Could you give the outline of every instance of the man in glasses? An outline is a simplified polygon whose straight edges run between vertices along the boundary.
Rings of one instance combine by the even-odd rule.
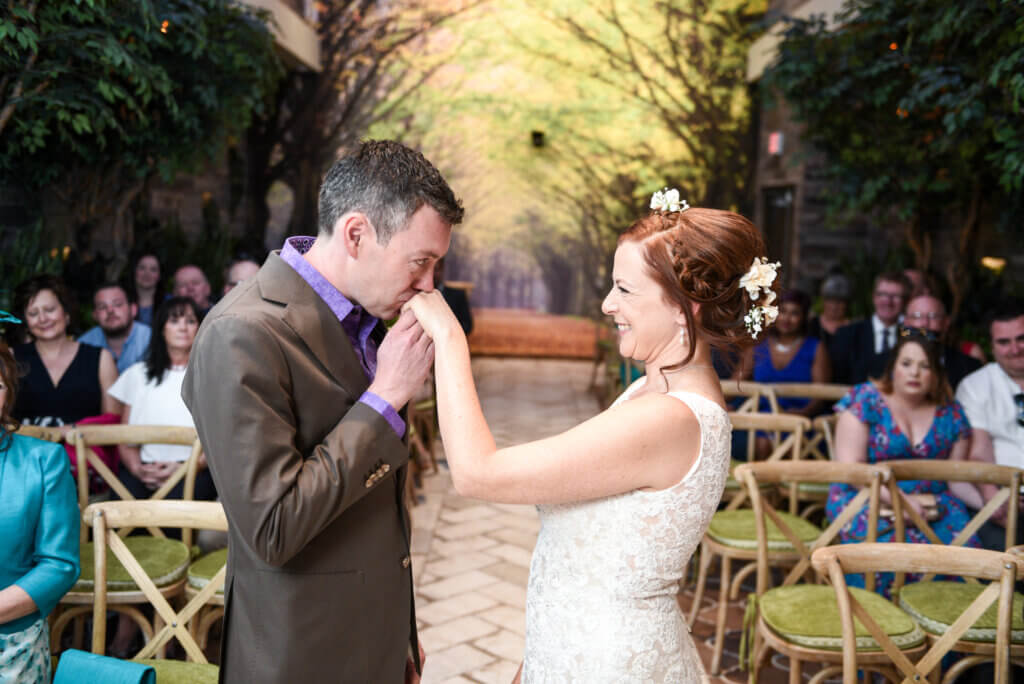
[[[941,360],[951,386],[955,390],[963,378],[982,367],[982,362],[962,352],[950,344],[948,333],[950,325],[950,321],[943,303],[939,298],[928,294],[915,297],[908,302],[903,321],[905,327],[925,330],[936,335],[942,346]]]
[[[896,345],[900,318],[911,286],[901,272],[885,272],[876,277],[872,296],[874,312],[870,318],[852,323],[837,330],[829,349],[833,370],[833,381],[842,384],[858,384],[882,375],[889,352]]]
[[[995,361],[968,375],[959,385],[956,396],[964,408],[972,428],[970,459],[978,461],[1024,468],[1024,301],[1011,301],[999,305],[989,316],[989,329]],[[983,527],[981,531],[982,540],[986,547],[1002,549],[1004,542],[997,529],[990,540]],[[996,492],[994,487],[982,485],[982,493],[986,501]],[[1005,524],[1005,506],[996,516],[997,521]],[[1017,543],[1021,543],[1022,529],[1019,525]]]

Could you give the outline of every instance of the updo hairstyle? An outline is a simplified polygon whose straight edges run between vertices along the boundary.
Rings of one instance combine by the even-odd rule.
[[[759,231],[749,220],[733,212],[699,208],[690,208],[680,212],[655,211],[633,223],[619,238],[619,243],[640,242],[644,248],[644,258],[651,274],[661,287],[666,301],[679,307],[685,316],[689,349],[683,361],[664,370],[675,370],[690,362],[696,352],[696,339],[699,334],[712,348],[723,352],[723,359],[740,358],[743,351],[757,344],[744,324],[744,317],[753,306],[765,303],[763,290],[758,300],[753,302],[738,282],[751,267],[756,257],[766,256],[765,246]],[[700,305],[696,315],[692,311],[692,303]]]

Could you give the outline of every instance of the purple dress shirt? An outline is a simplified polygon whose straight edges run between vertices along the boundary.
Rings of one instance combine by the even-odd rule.
[[[352,302],[338,290],[302,256],[309,250],[315,241],[313,236],[294,236],[286,240],[280,252],[281,259],[293,268],[297,273],[327,305],[337,318],[353,346],[369,381],[374,380],[377,364],[377,346],[371,335],[378,322],[377,318],[364,311],[361,306]],[[378,395],[366,390],[358,400],[371,407],[384,417],[400,437],[404,436],[406,425],[392,406]]]

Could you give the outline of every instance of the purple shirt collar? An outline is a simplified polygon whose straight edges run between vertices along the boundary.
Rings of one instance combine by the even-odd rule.
[[[323,300],[341,323],[346,332],[360,351],[362,359],[366,357],[367,341],[378,322],[377,318],[364,311],[362,307],[354,303],[336,288],[302,256],[312,247],[316,238],[309,236],[294,236],[286,240],[280,253],[281,258],[299,274]]]
[[[302,256],[313,246],[316,238],[309,236],[296,236],[286,239],[280,253],[282,260],[294,269],[297,273],[327,305],[338,319],[354,347],[367,378],[372,382],[376,369],[376,345],[369,337],[378,323],[377,318],[365,312],[361,306],[352,302],[333,285]],[[405,423],[391,405],[374,393],[366,391],[359,399],[384,417],[400,438],[405,434]]]

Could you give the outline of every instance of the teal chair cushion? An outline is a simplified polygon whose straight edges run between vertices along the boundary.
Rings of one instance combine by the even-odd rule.
[[[200,590],[206,586],[213,577],[227,562],[227,548],[216,550],[203,556],[194,563],[188,569],[188,585],[195,589]],[[223,594],[223,587],[216,592],[219,596]]]
[[[146,659],[134,661],[155,668],[157,684],[218,684],[219,669],[216,665],[164,659]]]
[[[834,590],[831,586],[802,584],[768,590],[758,600],[759,613],[765,624],[782,639],[799,646],[824,650],[842,651],[842,628]],[[922,644],[926,636],[911,616],[878,594],[850,586],[850,592],[898,647],[906,649]],[[878,643],[859,622],[855,621],[857,648],[861,650],[880,650]]]
[[[708,535],[718,543],[740,549],[757,549],[755,517],[752,509],[741,509],[732,511],[720,511],[714,514],[707,531]],[[821,535],[822,530],[813,524],[799,517],[779,510],[778,515],[803,543],[811,543]],[[766,518],[767,546],[769,550],[782,551],[795,549],[791,543],[772,520]]]
[[[943,635],[984,589],[984,585],[944,581],[920,582],[904,586],[899,592],[899,605],[906,611],[928,632],[935,635]],[[996,638],[997,614],[998,602],[990,606],[974,624],[961,638],[966,641],[973,641],[994,643]],[[1012,643],[1024,643],[1024,595],[1015,592],[1013,599],[1011,637]]]
[[[169,586],[185,577],[190,558],[190,549],[180,541],[150,536],[131,536],[124,539],[126,546],[157,587]],[[107,548],[107,591],[137,591],[138,587],[119,560],[114,556],[113,551]],[[92,592],[95,583],[94,562],[94,546],[91,541],[80,546],[81,576],[71,591]]]

